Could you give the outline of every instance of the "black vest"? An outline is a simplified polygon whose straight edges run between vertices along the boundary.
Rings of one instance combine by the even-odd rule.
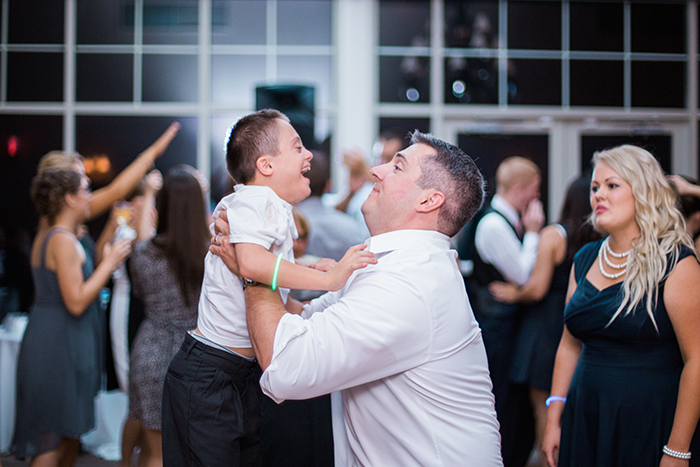
[[[485,286],[494,281],[506,281],[502,274],[491,264],[483,261],[477,248],[475,248],[475,253],[473,256],[473,266],[472,279],[480,286]],[[517,232],[516,228],[510,222],[502,213],[490,207],[486,212],[480,221],[489,214],[493,212],[501,216],[513,230],[521,244],[523,239]]]

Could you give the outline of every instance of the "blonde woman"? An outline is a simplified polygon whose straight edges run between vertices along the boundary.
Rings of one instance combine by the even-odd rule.
[[[700,267],[675,202],[676,198],[654,157],[642,148],[626,145],[595,154],[591,189],[592,223],[605,236],[603,240],[585,245],[575,257],[564,314],[565,328],[556,357],[543,451],[551,466],[684,466],[700,464],[689,454],[700,445],[695,433],[700,411],[700,316]]]

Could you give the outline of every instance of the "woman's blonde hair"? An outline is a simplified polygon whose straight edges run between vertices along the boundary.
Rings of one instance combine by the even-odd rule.
[[[640,235],[633,242],[633,247],[627,262],[627,274],[622,287],[622,301],[609,324],[623,312],[627,316],[646,297],[646,310],[658,332],[654,311],[658,298],[659,284],[666,278],[666,271],[672,270],[678,260],[680,246],[685,245],[695,252],[692,241],[686,231],[684,219],[677,207],[677,197],[667,180],[657,160],[647,151],[634,145],[623,145],[605,151],[594,153],[593,164],[605,163],[630,185],[635,202],[635,218],[640,230]],[[608,233],[596,222],[596,217],[592,214],[591,218],[594,228],[604,234]]]
[[[61,151],[51,151],[43,156],[40,160],[38,166],[37,173],[40,174],[48,170],[73,170],[74,164],[83,164],[82,157],[76,153],[69,153]]]

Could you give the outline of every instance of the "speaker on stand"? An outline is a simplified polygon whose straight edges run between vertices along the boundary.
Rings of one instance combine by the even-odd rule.
[[[315,138],[315,87],[304,85],[291,85],[260,86],[256,87],[256,110],[268,108],[279,110],[287,116],[301,138],[305,147],[309,149],[316,149],[317,145]]]

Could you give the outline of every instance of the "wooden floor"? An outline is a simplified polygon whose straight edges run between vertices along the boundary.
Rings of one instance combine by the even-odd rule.
[[[78,458],[75,465],[77,467],[116,467],[119,463],[116,461],[108,461],[94,456],[88,453],[82,453]],[[16,459],[12,455],[0,457],[1,467],[27,467],[30,463],[27,461],[20,461]]]
[[[108,461],[94,456],[88,453],[82,453],[78,458],[75,467],[117,467],[118,463],[117,461]],[[0,467],[27,467],[30,463],[27,461],[22,461],[16,460],[13,456],[4,456],[0,457],[1,462]],[[540,467],[539,464],[537,455],[533,453],[533,454],[530,458],[526,467]]]

